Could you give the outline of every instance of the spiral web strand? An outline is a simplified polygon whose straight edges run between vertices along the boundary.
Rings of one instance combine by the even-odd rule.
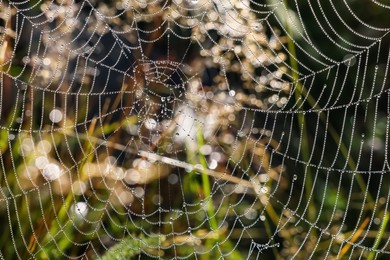
[[[0,208],[3,227],[0,259],[113,258],[243,259],[274,258],[331,258],[385,257],[390,253],[388,228],[389,176],[388,152],[390,115],[389,68],[389,5],[384,1],[317,1],[187,0],[59,1],[0,1],[0,62],[1,66],[0,119]]]

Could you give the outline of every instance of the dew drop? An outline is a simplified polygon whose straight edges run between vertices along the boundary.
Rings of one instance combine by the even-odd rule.
[[[49,115],[49,119],[54,123],[58,123],[62,120],[63,116],[61,111],[57,109],[53,109],[50,113]]]
[[[157,127],[157,123],[156,120],[152,119],[153,118],[148,118],[145,122],[145,127],[150,130],[155,129]]]
[[[22,61],[24,62],[22,63],[28,64],[30,61],[30,57],[29,56],[25,56],[26,57],[23,57]]]
[[[87,215],[88,211],[88,207],[87,203],[83,202],[77,202],[73,207],[75,214],[80,217],[85,217]]]
[[[297,180],[298,178],[298,177],[295,173],[293,176],[293,180]]]
[[[239,130],[237,134],[238,134],[239,137],[244,137],[245,136],[245,132],[241,130]]]

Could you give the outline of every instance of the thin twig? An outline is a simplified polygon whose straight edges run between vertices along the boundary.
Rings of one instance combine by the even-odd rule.
[[[77,134],[77,138],[84,139],[88,139],[94,142],[99,145],[109,147],[120,151],[124,151],[131,154],[134,154],[147,159],[154,162],[160,162],[169,165],[193,171],[199,174],[203,173],[215,178],[217,180],[224,180],[230,182],[249,188],[254,188],[251,182],[228,174],[215,171],[205,168],[199,165],[195,165],[178,160],[174,159],[151,152],[141,150],[137,150],[133,148],[120,144],[112,142],[95,137],[84,134]],[[63,132],[63,134],[72,135],[69,133]]]

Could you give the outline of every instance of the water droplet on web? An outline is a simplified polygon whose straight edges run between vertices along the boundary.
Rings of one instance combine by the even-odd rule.
[[[77,202],[73,207],[74,213],[79,217],[85,217],[87,215],[88,211],[88,207],[87,203],[83,202]]]
[[[150,130],[155,129],[157,125],[157,123],[155,119],[149,118],[147,119],[146,119],[145,123],[145,127]]]
[[[263,213],[260,217],[261,222],[262,221],[265,221],[266,218],[264,214]]]
[[[25,63],[26,64],[30,62],[30,60],[29,56],[25,56],[22,60],[24,64]]]
[[[245,136],[245,132],[241,130],[239,130],[237,134],[238,134],[239,137],[244,137]]]
[[[61,111],[57,109],[53,109],[50,113],[49,115],[49,119],[54,123],[59,123],[62,119],[63,116]]]
[[[295,173],[293,176],[293,180],[297,180],[298,178],[298,177]]]
[[[165,97],[161,97],[161,101],[164,102],[165,101]]]
[[[230,90],[229,93],[229,95],[233,97],[234,95],[235,97],[236,92],[234,90]]]

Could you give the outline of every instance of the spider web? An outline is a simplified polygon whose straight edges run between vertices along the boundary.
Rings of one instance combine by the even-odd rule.
[[[387,231],[389,191],[388,137],[390,120],[390,94],[388,85],[389,45],[388,3],[373,0],[364,4],[351,1],[253,1],[249,0],[97,1],[34,1],[0,2],[0,62],[1,66],[0,133],[1,174],[0,205],[3,232],[0,258],[158,258],[208,259],[212,257],[232,259],[379,257],[389,255],[389,235]]]

